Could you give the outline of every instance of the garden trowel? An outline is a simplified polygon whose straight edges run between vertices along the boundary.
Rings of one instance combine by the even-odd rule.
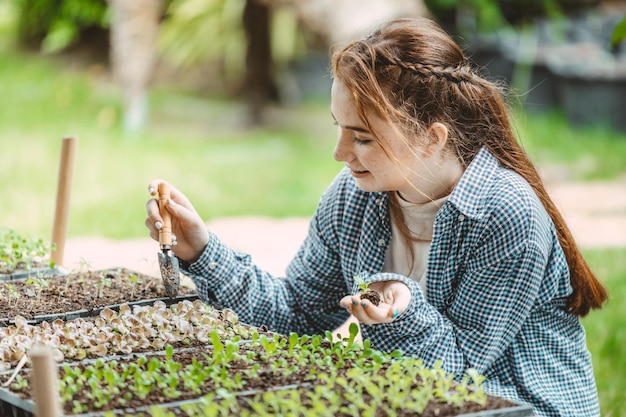
[[[162,227],[159,231],[159,240],[161,251],[158,256],[161,274],[166,292],[169,297],[173,299],[177,296],[180,284],[179,267],[178,258],[174,256],[171,250],[172,246],[172,239],[171,216],[165,207],[170,197],[170,188],[168,184],[160,183],[158,187],[158,201],[159,209],[163,222]]]

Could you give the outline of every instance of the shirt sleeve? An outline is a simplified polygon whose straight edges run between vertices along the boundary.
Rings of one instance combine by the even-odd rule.
[[[307,237],[287,269],[287,277],[276,277],[262,270],[252,263],[250,255],[233,250],[225,246],[215,235],[211,234],[208,244],[198,260],[186,268],[187,273],[193,281],[202,300],[218,308],[229,308],[237,313],[241,321],[254,326],[265,325],[272,330],[284,334],[295,332],[302,334],[322,334],[327,330],[333,331],[348,319],[349,314],[339,306],[339,300],[350,292],[342,272],[339,254],[332,249],[336,244],[333,232],[326,226],[322,228],[318,225],[327,210],[328,198],[334,194],[327,191],[310,223]]]

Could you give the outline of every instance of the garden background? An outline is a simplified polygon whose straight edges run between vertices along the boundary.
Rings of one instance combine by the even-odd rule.
[[[210,226],[227,241],[249,250],[262,263],[280,270],[306,230],[306,223],[323,191],[342,165],[331,159],[337,130],[330,115],[326,78],[316,85],[318,94],[283,94],[283,101],[269,101],[264,105],[262,123],[250,125],[249,104],[234,80],[216,81],[216,73],[198,64],[178,66],[161,56],[148,95],[148,114],[144,127],[131,131],[125,127],[123,97],[111,74],[107,56],[92,44],[72,40],[47,52],[20,44],[17,34],[19,4],[18,0],[0,0],[0,148],[0,227],[7,227],[25,235],[47,239],[51,236],[61,139],[69,133],[79,137],[71,200],[66,266],[72,268],[80,257],[99,265],[154,268],[158,245],[147,238],[144,223],[148,181],[164,177],[187,194]],[[571,126],[561,107],[530,113],[519,107],[515,113],[521,139],[568,215],[588,261],[608,288],[611,298],[605,308],[584,318],[604,416],[620,416],[626,404],[621,390],[626,382],[626,331],[622,322],[626,312],[626,224],[626,135],[603,124]],[[282,65],[277,81],[298,83],[287,70],[306,60],[311,41],[299,33],[296,41],[282,47]],[[283,34],[295,34],[293,22],[284,10],[276,20],[282,21]],[[229,78],[238,72],[229,67]],[[243,7],[223,13],[237,13]],[[235,34],[232,43],[243,38]]]

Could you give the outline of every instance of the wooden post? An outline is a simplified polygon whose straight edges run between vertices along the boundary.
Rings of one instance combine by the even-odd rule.
[[[51,243],[56,247],[51,252],[51,260],[57,265],[62,266],[64,261],[64,250],[69,214],[69,207],[74,163],[78,137],[72,136],[65,136],[62,140],[61,160],[59,167],[55,214],[53,228],[52,240]]]
[[[32,364],[33,377],[31,383],[33,387],[33,391],[35,403],[35,415],[38,417],[61,417],[61,405],[58,387],[58,379],[57,368],[53,358],[51,349],[42,345],[36,345],[30,350],[29,354]]]

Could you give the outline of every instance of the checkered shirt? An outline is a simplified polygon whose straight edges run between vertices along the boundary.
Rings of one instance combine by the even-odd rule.
[[[578,318],[562,310],[571,291],[568,268],[551,220],[528,183],[512,171],[503,168],[485,148],[476,155],[436,218],[427,271],[427,298],[415,281],[400,275],[381,272],[391,233],[387,192],[362,192],[346,169],[342,170],[324,194],[311,221],[307,237],[287,269],[285,278],[274,277],[255,266],[249,255],[229,249],[213,233],[200,259],[184,268],[195,284],[201,299],[216,307],[233,309],[243,322],[258,326],[265,324],[272,330],[283,333],[316,334],[335,329],[347,320],[347,312],[338,305],[342,297],[358,290],[353,278],[358,274],[370,282],[395,279],[405,282],[411,290],[412,299],[408,308],[389,324],[361,325],[362,336],[383,352],[398,349],[422,359],[428,367],[443,359],[444,368],[459,377],[470,367],[487,377],[484,387],[489,393],[532,405],[538,416],[597,416],[600,412],[590,355],[586,346],[585,332]]]

